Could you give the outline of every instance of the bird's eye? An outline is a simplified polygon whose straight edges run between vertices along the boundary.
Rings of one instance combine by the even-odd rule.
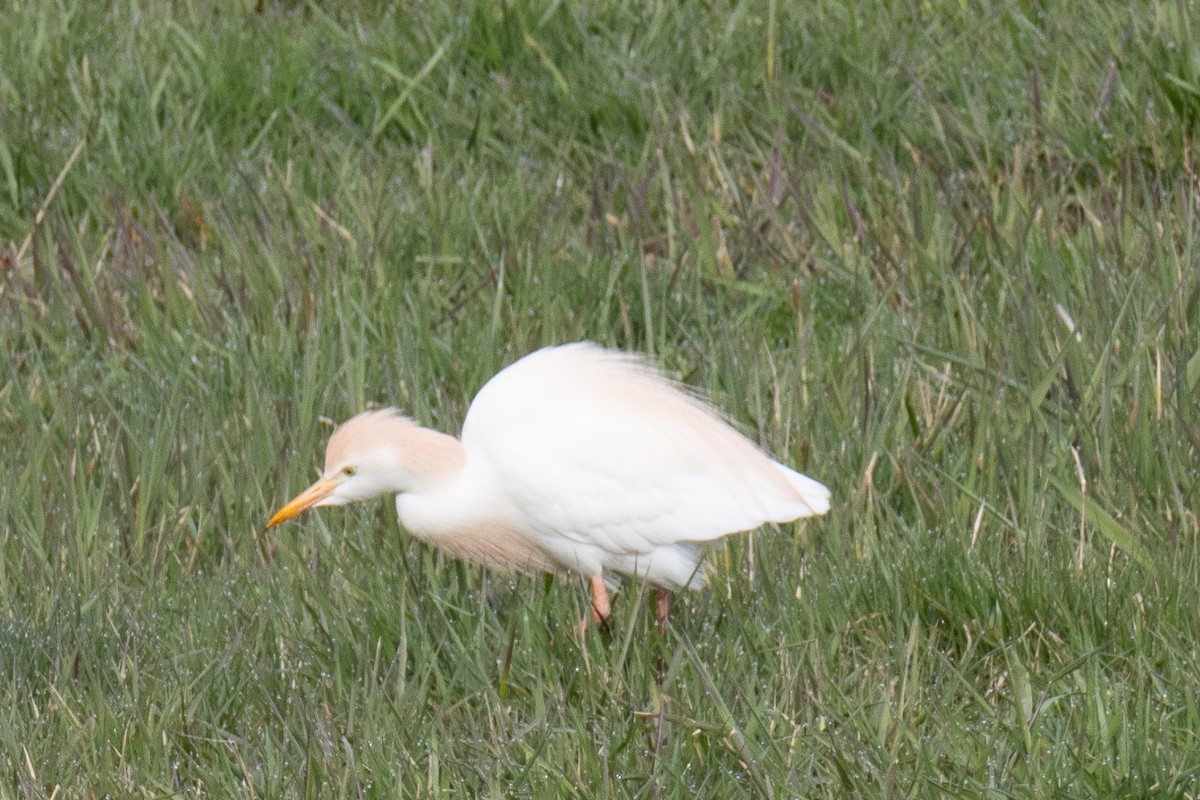
[[[350,477],[354,476],[357,472],[357,468],[353,466],[347,466],[343,468],[342,472],[345,476]]]

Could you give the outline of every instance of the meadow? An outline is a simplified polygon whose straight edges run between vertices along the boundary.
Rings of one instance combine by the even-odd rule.
[[[858,0],[590,3],[533,0],[381,3],[14,0],[0,16],[0,508],[0,798],[187,797],[1087,798],[1200,796],[1200,401],[1200,14],[1186,1],[869,3]],[[370,405],[395,405],[424,424],[457,433],[473,393],[500,367],[543,345],[583,339],[639,352],[708,397],[768,452],[829,485],[835,499],[827,517],[733,538],[714,554],[713,591],[680,596],[666,636],[657,635],[644,586],[626,585],[608,631],[579,640],[570,631],[588,601],[581,579],[492,575],[424,548],[401,533],[390,501],[322,512],[265,532],[268,515],[311,480],[332,424]]]

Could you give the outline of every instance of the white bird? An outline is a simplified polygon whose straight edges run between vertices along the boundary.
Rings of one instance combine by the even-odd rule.
[[[700,564],[707,544],[728,534],[825,513],[829,508],[828,488],[772,459],[701,401],[638,358],[585,342],[541,349],[504,368],[481,389],[468,410],[460,439],[420,426],[392,409],[363,412],[338,427],[329,440],[322,477],[270,517],[269,528],[313,507],[340,505],[393,493],[400,522],[413,536],[454,556],[501,571],[578,572],[590,580],[593,621],[603,623],[611,613],[609,591],[617,576],[638,577],[654,586],[659,627],[665,627],[674,589],[704,587],[707,577]]]

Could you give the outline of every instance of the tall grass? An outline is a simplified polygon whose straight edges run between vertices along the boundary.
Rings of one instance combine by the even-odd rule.
[[[603,5],[503,3],[314,4],[16,3],[0,21],[0,340],[0,438],[7,466],[0,503],[0,796],[163,796],[1176,797],[1200,794],[1197,634],[1200,287],[1195,133],[1200,103],[1200,57],[1190,5],[760,3]],[[456,432],[472,395],[495,370],[540,345],[586,338],[651,354],[665,369],[706,393],[769,451],[833,487],[835,509],[820,521],[738,537],[717,553],[713,591],[684,598],[665,638],[646,620],[644,586],[625,587],[609,634],[576,641],[569,628],[586,601],[579,581],[489,575],[418,546],[399,532],[389,503],[324,513],[277,533],[261,530],[269,511],[309,480],[331,423],[373,403],[398,405],[421,422]]]

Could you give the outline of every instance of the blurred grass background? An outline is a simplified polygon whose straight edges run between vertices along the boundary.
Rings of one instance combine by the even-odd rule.
[[[0,793],[6,797],[632,796],[637,797],[1196,797],[1200,789],[1198,480],[1200,51],[1194,5],[1166,0],[1123,4],[777,2],[670,3],[153,3],[12,2],[0,19],[0,439],[8,471],[0,487]],[[396,404],[423,423],[456,432],[473,392],[497,369],[538,346],[584,338],[642,352],[706,393],[769,451],[831,486],[836,500],[828,518],[736,539],[720,552],[714,591],[684,597],[665,640],[655,636],[638,586],[619,597],[611,635],[575,642],[569,628],[586,602],[579,581],[489,576],[417,545],[399,534],[390,502],[328,512],[266,535],[266,515],[310,480],[330,425],[371,403]]]

